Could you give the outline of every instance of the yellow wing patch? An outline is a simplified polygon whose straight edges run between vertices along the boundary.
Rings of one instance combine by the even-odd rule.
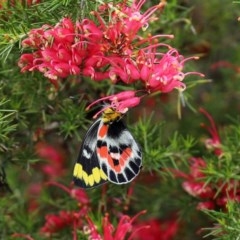
[[[96,184],[97,184],[102,180],[107,180],[107,176],[106,175],[103,171],[103,170],[97,167],[93,168],[91,174],[89,174],[85,171],[84,171],[82,166],[80,163],[76,163],[74,167],[73,176],[77,178],[82,180],[86,185],[92,187]]]

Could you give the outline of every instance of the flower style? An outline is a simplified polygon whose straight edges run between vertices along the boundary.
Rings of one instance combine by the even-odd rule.
[[[206,124],[202,124],[202,127],[208,130],[208,131],[211,135],[212,138],[207,139],[205,142],[205,144],[208,149],[212,149],[217,156],[220,156],[222,154],[221,143],[220,137],[218,133],[217,128],[214,121],[212,117],[207,111],[202,108],[200,108],[199,111],[205,115],[208,119],[210,123],[210,127],[205,125]]]
[[[88,195],[86,193],[83,189],[79,188],[74,188],[70,187],[70,188],[63,185],[57,182],[47,182],[46,184],[50,186],[56,186],[60,188],[70,195],[73,199],[77,200],[79,204],[87,206],[90,203]]]

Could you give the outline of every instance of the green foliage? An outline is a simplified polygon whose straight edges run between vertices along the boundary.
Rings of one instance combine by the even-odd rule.
[[[227,208],[225,212],[213,211],[206,211],[205,213],[215,220],[215,223],[213,227],[209,228],[208,228],[203,229],[209,232],[209,233],[205,235],[205,237],[212,236],[214,240],[226,240],[239,239],[240,233],[240,219],[239,204],[230,201],[227,205]]]
[[[16,113],[14,110],[5,109],[3,108],[6,103],[6,101],[5,99],[1,99],[0,104],[0,144],[3,148],[4,150],[4,142],[8,141],[9,139],[9,134],[15,130],[16,130],[16,124],[13,124],[13,118]]]

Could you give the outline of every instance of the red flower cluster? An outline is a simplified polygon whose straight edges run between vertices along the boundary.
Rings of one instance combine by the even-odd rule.
[[[226,205],[229,200],[240,202],[240,181],[231,180],[227,182],[206,182],[205,180],[207,176],[204,172],[208,166],[206,162],[203,158],[197,157],[199,158],[193,157],[190,160],[190,173],[188,174],[182,172],[177,170],[173,170],[175,176],[183,178],[185,180],[182,184],[183,189],[189,194],[202,200],[197,206],[197,209],[210,209],[221,208],[225,209]],[[223,152],[221,148],[221,143],[219,135],[215,124],[213,119],[209,113],[205,109],[200,109],[200,112],[206,116],[210,122],[211,126],[201,125],[208,130],[212,137],[205,141],[206,147],[213,150],[214,154],[220,157]]]
[[[156,42],[159,37],[173,37],[170,35],[159,35],[143,38],[138,35],[140,29],[146,30],[149,21],[157,20],[151,15],[158,10],[164,7],[163,2],[149,9],[143,14],[139,11],[146,0],[134,1],[128,7],[125,1],[115,5],[109,3],[100,6],[97,12],[93,12],[98,22],[98,24],[89,19],[84,19],[80,22],[73,23],[69,18],[62,19],[56,26],[44,25],[40,28],[31,30],[28,34],[28,38],[22,41],[22,46],[33,49],[33,53],[22,54],[18,64],[22,72],[29,71],[40,71],[56,85],[59,78],[65,78],[71,75],[82,75],[98,81],[110,78],[113,82],[122,81],[127,84],[139,81],[143,83],[143,88],[149,92],[161,91],[162,92],[169,92],[176,88],[181,90],[185,89],[185,85],[182,81],[187,74],[201,74],[193,72],[189,73],[183,73],[184,63],[191,58],[185,59],[174,49],[168,45]],[[170,50],[159,52],[160,47],[166,47]]]
[[[37,155],[41,158],[46,160],[46,163],[43,164],[39,167],[44,174],[48,179],[55,179],[64,175],[65,171],[64,169],[65,161],[65,157],[62,151],[48,144],[43,142],[38,142],[35,147]]]
[[[139,215],[145,213],[145,211],[142,211],[132,218],[127,215],[121,215],[121,216],[117,225],[116,228],[110,223],[108,214],[106,214],[102,220],[102,230],[103,234],[99,233],[97,228],[94,223],[89,216],[90,204],[89,206],[90,201],[86,193],[83,189],[76,189],[68,188],[65,186],[56,182],[49,182],[48,185],[56,186],[59,187],[69,194],[73,199],[77,200],[79,208],[79,211],[61,211],[56,214],[47,214],[45,217],[46,220],[44,226],[40,230],[41,234],[47,236],[51,236],[59,232],[64,229],[72,229],[73,235],[73,240],[77,239],[77,232],[81,231],[83,235],[88,236],[88,239],[103,240],[120,240],[125,239],[126,235],[130,237],[127,239],[132,239],[137,231],[146,227],[146,225],[142,224],[138,226],[134,226],[133,223]]]
[[[226,209],[226,205],[229,200],[240,202],[240,185],[239,181],[234,181],[234,180],[223,183],[222,182],[214,183],[211,182],[207,184],[205,180],[206,176],[204,173],[204,169],[206,168],[206,162],[201,158],[190,158],[190,173],[188,174],[176,171],[175,174],[179,177],[186,179],[182,184],[183,189],[189,194],[202,200],[198,203],[197,208],[198,210],[209,209],[214,209],[219,208]]]
[[[103,236],[101,236],[100,232],[99,234],[96,227],[90,218],[88,218],[89,228],[88,226],[89,232],[89,239],[102,240],[115,240],[130,239],[128,240],[134,239],[136,232],[144,228],[148,228],[148,226],[146,225],[142,225],[138,227],[134,227],[133,223],[139,215],[140,215],[146,212],[142,211],[132,218],[131,218],[127,215],[123,215],[121,216],[117,226],[115,227],[110,223],[108,213],[103,219],[102,224],[103,232]]]
[[[80,220],[84,217],[79,213],[71,211],[61,211],[57,214],[49,214],[45,216],[46,221],[45,225],[41,228],[40,232],[44,235],[49,237],[53,234],[69,227],[75,226],[77,228],[78,226],[82,226],[82,220]]]
[[[57,186],[69,194],[70,197],[78,202],[79,210],[77,211],[67,211],[63,210],[56,214],[48,214],[45,216],[45,220],[46,220],[44,225],[40,230],[41,234],[42,234],[46,236],[51,236],[54,234],[59,232],[64,229],[72,229],[73,231],[73,239],[77,239],[77,230],[82,230],[84,226],[85,218],[89,210],[89,204],[90,202],[88,196],[84,190],[83,189],[79,189],[69,188],[63,185],[56,182],[48,182],[47,185]]]
[[[26,194],[27,192],[28,202],[28,209],[30,212],[38,209],[40,203],[39,202],[39,197],[44,187],[45,181],[54,180],[61,177],[65,174],[65,159],[66,161],[65,155],[62,150],[62,149],[52,146],[44,142],[38,142],[35,146],[35,152],[38,157],[44,160],[35,164],[33,167],[39,172],[41,172],[43,177],[42,181],[34,182],[31,183],[28,188]]]
[[[134,240],[172,240],[178,231],[179,225],[176,219],[165,221],[161,221],[157,219],[150,219],[150,220],[143,222],[142,223],[137,225],[135,228],[138,229],[134,236]],[[150,227],[145,227],[146,225]]]

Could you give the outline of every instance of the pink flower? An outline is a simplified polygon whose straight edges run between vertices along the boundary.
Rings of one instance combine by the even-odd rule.
[[[205,115],[209,121],[210,122],[210,126],[206,126],[205,124],[202,124],[202,127],[208,130],[208,131],[211,135],[212,138],[207,139],[205,142],[207,148],[214,150],[214,153],[218,156],[220,156],[222,153],[221,145],[221,141],[219,136],[217,128],[214,121],[212,117],[207,111],[202,108],[200,108],[199,111]]]
[[[131,108],[137,106],[140,102],[140,97],[136,97],[136,92],[131,90],[126,90],[128,91],[123,91],[117,94],[116,94],[101,98],[94,102],[90,104],[87,108],[87,110],[91,108],[94,105],[102,101],[106,101],[107,100],[111,103],[107,105],[105,107],[95,114],[94,118],[95,118],[106,109],[108,108],[112,108],[113,109],[117,112],[124,114]]]
[[[194,197],[205,198],[210,198],[214,197],[215,192],[214,192],[212,188],[204,183],[205,182],[189,181],[184,181],[182,185],[183,188],[186,192]]]
[[[79,61],[79,57],[76,57],[75,48],[71,49],[71,47],[75,42],[75,27],[72,21],[68,18],[63,18],[61,22],[54,27],[48,25],[44,25],[40,28],[31,30],[28,35],[29,37],[22,42],[23,47],[29,47],[37,50],[32,54],[23,55],[20,59],[18,64],[22,69],[22,71],[30,70],[29,71],[37,70],[43,73],[47,77],[51,79],[55,80],[59,77],[64,78],[72,74],[74,75],[80,74]]]
[[[69,187],[71,188],[64,186],[64,185],[57,182],[48,182],[45,184],[49,185],[56,186],[60,188],[69,194],[70,196],[71,197],[79,202],[79,204],[83,205],[87,205],[86,206],[90,203],[89,198],[87,194],[84,189],[79,188],[75,188]]]
[[[134,40],[139,40],[138,33],[141,28],[146,29],[149,21],[157,19],[152,17],[153,13],[159,9],[163,9],[165,4],[161,3],[150,8],[146,12],[142,14],[141,9],[146,0],[142,0],[140,1],[134,1],[129,6],[124,2],[114,5],[111,3],[102,5],[99,7],[99,11],[94,12],[95,15],[100,23],[100,27],[103,31],[103,40],[102,45],[105,52],[111,52],[119,56],[129,55],[133,52],[131,47]],[[102,17],[107,15],[110,16],[111,22],[110,20],[107,24]]]
[[[79,208],[80,207],[79,211],[67,211],[63,210],[56,214],[48,214],[45,216],[45,220],[46,220],[44,225],[40,230],[40,232],[46,236],[50,236],[55,233],[60,232],[61,230],[69,228],[73,230],[73,238],[71,239],[77,240],[77,230],[81,230],[84,228],[85,220],[85,216],[87,216],[89,209],[89,198],[86,193],[83,189],[77,189],[69,188],[59,183],[55,182],[48,182],[45,184],[49,185],[56,186],[60,188],[69,194],[71,198],[77,200],[78,204]]]
[[[145,85],[147,90],[151,92],[159,91],[165,93],[172,91],[174,89],[178,89],[183,91],[186,87],[184,83],[182,82],[185,77],[190,74],[195,74],[203,76],[202,74],[194,72],[184,73],[183,72],[184,63],[188,60],[193,59],[193,58],[184,59],[183,56],[179,55],[176,49],[172,49],[165,53],[161,54],[157,53],[155,49],[151,49],[151,51],[146,52],[142,51],[137,60],[139,69],[140,69],[140,74],[141,80]]]
[[[18,66],[21,68],[21,72],[29,71],[33,71],[31,70],[33,69],[35,65],[34,66],[34,61],[35,57],[39,57],[39,52],[35,52],[34,54],[23,54],[20,58],[18,62]]]
[[[75,234],[76,229],[82,227],[83,225],[83,223],[81,219],[83,218],[83,216],[77,212],[69,211],[61,211],[57,214],[47,214],[45,217],[45,222],[44,226],[40,229],[40,233],[48,237],[50,237],[52,234],[57,233],[64,229],[69,228],[73,228],[74,232],[73,231],[74,236]]]
[[[213,200],[208,200],[210,201],[200,202],[198,203],[196,209],[199,210],[211,210],[215,209],[216,205]]]
[[[240,202],[240,182],[236,180],[229,180],[229,181],[223,184],[219,183],[218,182],[218,186],[221,190],[217,198],[216,199],[216,204],[219,206],[224,208],[225,209],[227,204],[229,201]]]
[[[189,169],[190,173],[184,173],[178,170],[169,170],[176,176],[185,179],[185,180],[182,184],[183,189],[190,195],[197,198],[206,200],[204,201],[206,202],[200,202],[197,207],[197,209],[211,208],[211,207],[215,206],[214,204],[215,200],[214,199],[217,191],[214,186],[214,185],[210,183],[206,183],[204,179],[206,176],[204,172],[203,172],[206,167],[207,167],[206,163],[202,158],[198,158],[192,157],[189,162],[190,164]]]
[[[46,161],[46,163],[40,165],[42,166],[40,167],[43,173],[51,179],[54,179],[61,176],[65,173],[65,167],[64,169],[65,161],[65,157],[62,151],[61,150],[49,145],[49,144],[42,142],[40,142],[36,144],[36,152],[39,157],[45,159]]]
[[[198,157],[193,157],[189,159],[189,168],[190,172],[189,173],[185,173],[181,171],[174,169],[168,169],[176,176],[182,178],[189,181],[195,181],[202,178],[202,179],[206,176],[203,171],[206,167],[207,166],[205,161],[202,158]]]
[[[205,175],[203,172],[204,168],[206,168],[206,164],[204,160],[201,158],[196,158],[192,157],[189,162],[190,162],[190,167],[189,165],[190,172],[189,174],[179,173],[175,172],[177,173],[176,177],[177,176],[181,177],[187,180],[182,183],[182,185],[183,189],[189,194],[195,197],[204,198],[211,198],[214,196],[215,192],[209,185],[204,182],[204,179]]]
[[[93,12],[96,18],[97,23],[89,19],[84,19],[80,22],[74,23],[70,18],[64,18],[54,26],[44,25],[40,28],[31,30],[26,39],[22,41],[23,47],[27,47],[33,50],[32,54],[23,54],[19,60],[18,64],[22,72],[29,71],[39,71],[53,83],[57,87],[57,83],[59,79],[66,78],[71,75],[81,75],[85,77],[89,77],[96,81],[101,81],[110,78],[114,84],[121,80],[126,84],[131,84],[138,81],[142,82],[143,88],[146,92],[150,93],[158,91],[165,93],[170,92],[174,89],[184,90],[186,86],[183,82],[186,75],[193,74],[204,76],[199,73],[193,72],[183,73],[184,62],[194,58],[184,58],[179,54],[177,50],[166,44],[158,42],[159,37],[172,38],[172,35],[157,35],[144,38],[139,35],[140,30],[146,30],[149,22],[157,20],[153,15],[156,11],[164,8],[165,3],[161,2],[142,13],[141,9],[146,0],[139,1],[134,1],[129,5],[124,1],[115,5],[111,3],[100,5],[98,11]],[[166,47],[170,50],[166,53],[160,51],[160,47]],[[137,98],[131,101],[136,101],[133,105],[138,105]],[[110,20],[106,22],[106,15]],[[127,105],[125,102],[121,105]],[[119,105],[118,109],[122,110]]]
[[[31,186],[30,184],[27,190],[28,208],[29,213],[30,212],[34,212],[32,211],[38,210],[40,204],[39,201],[40,195],[43,189],[43,184],[41,183],[31,183]]]
[[[47,29],[51,28],[51,26],[49,25],[43,25],[41,28],[33,29],[28,33],[28,38],[27,38],[22,41],[22,45],[24,48],[28,48],[27,47],[39,49],[47,43],[47,39],[45,38],[44,33]]]
[[[122,215],[116,227],[114,227],[109,221],[109,217],[107,213],[103,219],[102,224],[103,232],[103,236],[100,235],[97,230],[95,226],[90,218],[87,218],[89,224],[90,234],[90,239],[100,240],[104,239],[105,240],[116,240],[129,239],[129,240],[133,239],[136,232],[143,228],[148,227],[145,225],[143,225],[139,227],[135,228],[134,227],[133,223],[139,215],[145,213],[145,211],[141,211],[136,215],[132,218],[126,215]]]
[[[117,57],[119,58],[116,57],[112,58],[111,59],[111,67],[109,72],[109,76],[113,83],[118,82],[116,81],[120,79],[127,84],[129,84],[139,80],[140,78],[140,73],[138,68],[136,62],[129,58],[123,59],[125,58]]]
[[[240,202],[240,185],[239,181],[235,180],[229,180],[223,183],[219,181],[217,182],[205,182],[204,178],[206,178],[206,174],[203,172],[206,167],[206,163],[203,159],[199,158],[191,158],[190,161],[190,168],[189,166],[190,171],[188,174],[174,169],[169,170],[177,177],[183,178],[185,180],[182,184],[183,189],[190,195],[201,200],[205,200],[198,203],[196,208],[199,210],[220,208],[222,209],[226,209],[226,204],[230,201]]]
[[[203,178],[205,177],[205,173],[204,175],[203,171],[207,166],[206,162],[205,161],[205,160],[200,157],[191,157],[189,161],[190,165],[190,173],[191,179]]]
[[[174,219],[172,220],[165,221],[161,221],[157,219],[150,219],[150,220],[142,222],[134,227],[137,228],[141,228],[139,227],[148,225],[149,227],[147,228],[145,227],[138,230],[135,234],[133,239],[136,240],[169,240],[173,239],[176,235],[179,228],[179,226],[178,221]]]

